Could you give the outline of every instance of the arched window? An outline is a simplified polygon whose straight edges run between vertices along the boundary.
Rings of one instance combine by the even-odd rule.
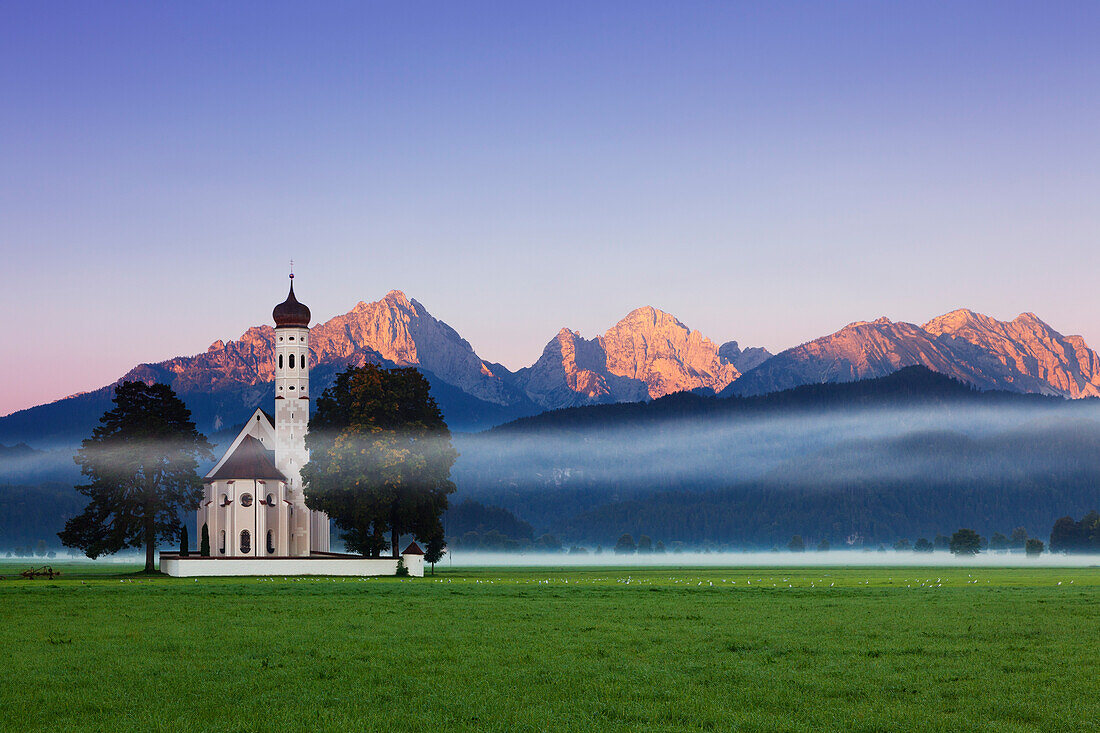
[[[267,530],[267,552],[270,554],[274,554],[276,550],[274,543],[274,535],[273,530]]]
[[[281,370],[283,367],[283,354],[279,354],[278,359],[278,368]]]
[[[240,534],[240,552],[243,554],[249,554],[251,551],[251,536],[249,530],[243,530]]]
[[[300,362],[302,369],[306,368],[307,364],[307,355],[304,351],[300,356]]]
[[[289,368],[294,370],[295,366],[295,356],[292,352],[289,356]]]
[[[225,493],[223,493],[221,499],[221,506],[227,506],[229,503],[228,495]]]
[[[266,501],[269,507],[275,506],[276,501],[273,494],[269,493],[266,498]]]
[[[219,540],[219,554],[225,555],[226,551],[226,531],[221,529]]]

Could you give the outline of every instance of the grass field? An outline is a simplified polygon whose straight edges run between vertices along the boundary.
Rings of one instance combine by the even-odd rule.
[[[0,728],[12,731],[295,731],[612,730],[883,731],[1096,731],[1100,722],[1100,569],[819,568],[779,569],[494,569],[451,571],[422,579],[181,579],[117,575],[127,569],[112,565],[80,578],[81,567],[55,563],[67,572],[60,580],[0,580]],[[2,563],[0,573],[12,573],[26,566]]]

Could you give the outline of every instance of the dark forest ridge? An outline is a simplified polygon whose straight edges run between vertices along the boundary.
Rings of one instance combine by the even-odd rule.
[[[994,390],[982,391],[953,378],[935,372],[923,366],[909,366],[883,377],[840,383],[811,384],[762,395],[718,397],[700,393],[677,393],[652,401],[567,408],[518,419],[491,429],[491,433],[503,434],[555,429],[586,428],[598,425],[623,425],[682,419],[705,419],[725,417],[765,415],[780,412],[881,408],[984,406],[1013,406],[1055,409],[1095,403],[1095,398],[1085,402],[1069,401],[1061,397]]]

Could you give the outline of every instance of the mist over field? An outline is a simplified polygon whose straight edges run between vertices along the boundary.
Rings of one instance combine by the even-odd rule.
[[[845,402],[777,407],[769,401],[743,403],[767,408],[748,409],[734,401],[683,395],[654,402],[555,412],[480,433],[452,436],[460,455],[451,475],[458,489],[451,499],[452,509],[468,500],[508,510],[526,526],[528,542],[549,533],[564,547],[609,548],[624,533],[688,550],[768,550],[784,547],[797,533],[811,550],[821,545],[856,550],[856,561],[878,562],[860,551],[971,527],[987,537],[1023,526],[1029,535],[1047,541],[1054,519],[1100,507],[1100,400],[1010,399],[962,390],[961,396],[939,401],[863,405]],[[9,449],[0,466],[0,532],[14,544],[45,540],[51,545],[65,518],[79,511],[87,501],[71,488],[82,481],[70,450]],[[453,509],[444,520],[452,540],[479,526],[452,524]],[[508,529],[502,534],[522,542],[525,538]],[[452,550],[460,554],[470,550],[453,541]],[[833,392],[860,386],[832,385]]]
[[[1022,553],[984,553],[974,556],[956,556],[947,552],[917,553],[910,551],[878,551],[836,550],[802,553],[737,551],[619,555],[607,550],[600,554],[538,553],[470,552],[450,551],[437,567],[527,567],[556,568],[613,567],[617,568],[646,567],[690,568],[707,567],[861,567],[891,566],[906,567],[1064,567],[1069,568],[1100,567],[1100,555],[1045,554],[1038,557],[1027,557]]]
[[[505,507],[536,527],[575,541],[608,541],[622,532],[687,543],[766,549],[799,534],[809,540],[857,546],[950,533],[961,526],[972,526],[984,534],[1024,526],[1033,536],[1046,537],[1055,518],[1085,512],[1100,502],[1100,401],[1018,405],[939,405],[673,418],[615,424],[542,426],[534,430],[502,429],[455,438],[461,456],[454,471],[458,495]]]
[[[527,489],[563,486],[580,481],[605,482],[610,485],[662,481],[697,488],[763,478],[781,471],[797,471],[799,462],[812,456],[815,468],[828,468],[814,476],[823,486],[841,484],[851,480],[925,478],[931,473],[958,478],[994,478],[1024,471],[1040,473],[1061,467],[1060,456],[1036,450],[1004,457],[1004,449],[1031,438],[1045,442],[1054,439],[1100,443],[1100,401],[1090,401],[1069,411],[1037,410],[1031,407],[883,408],[838,412],[673,420],[620,427],[597,426],[534,432],[498,431],[456,436],[456,446],[462,455],[455,471],[456,481],[475,493],[486,478],[505,470],[512,479],[532,477],[539,479],[526,484]],[[984,463],[955,460],[966,449],[973,455],[1011,459]]]

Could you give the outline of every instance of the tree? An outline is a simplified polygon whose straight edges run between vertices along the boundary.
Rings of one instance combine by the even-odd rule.
[[[933,541],[934,549],[938,551],[945,551],[950,549],[950,539],[944,535],[937,533]]]
[[[648,554],[652,552],[652,539],[647,535],[641,535],[637,544],[637,554]]]
[[[202,481],[196,472],[199,458],[212,459],[211,444],[197,430],[185,405],[168,385],[126,381],[116,388],[112,408],[102,416],[91,437],[84,440],[74,459],[91,482],[75,488],[92,500],[82,513],[68,520],[59,537],[65,546],[79,548],[91,559],[132,547],[146,547],[145,571],[154,572],[155,549],[159,541],[171,542],[180,538],[179,512],[196,510],[202,495]]]
[[[45,540],[39,540],[36,545],[34,553],[36,557],[45,557],[48,551],[47,545]]]
[[[435,564],[441,560],[446,552],[446,543],[442,533],[435,533],[429,537],[426,543],[424,561],[430,563],[432,568],[431,572],[433,576]]]
[[[618,540],[614,548],[614,552],[617,554],[634,554],[636,550],[634,540],[630,534],[623,534]]]
[[[205,557],[210,557],[210,546],[209,529],[207,523],[204,522],[201,530],[200,551],[200,556]]]
[[[949,546],[952,553],[958,556],[971,555],[975,555],[980,552],[982,538],[978,533],[971,529],[961,528],[952,535]]]
[[[830,551],[830,544],[827,539],[822,539],[819,543],[817,547],[817,551],[822,552]]]
[[[1045,549],[1044,543],[1040,540],[1035,538],[1028,538],[1025,543],[1025,551],[1027,556],[1032,557],[1041,555]]]
[[[1012,532],[1010,536],[1010,546],[1014,549],[1021,550],[1025,549],[1026,542],[1028,538],[1027,530],[1023,527],[1017,527]]]
[[[457,456],[449,430],[422,374],[414,368],[385,369],[371,364],[351,368],[338,375],[334,384],[321,395],[305,441],[312,458],[301,471],[308,508],[326,512],[339,528],[349,549],[376,558],[389,544],[393,557],[398,557],[400,536],[408,534],[425,543],[442,530],[441,516],[448,506],[448,496],[456,489],[449,475]]]
[[[1080,526],[1071,516],[1064,516],[1055,521],[1049,540],[1050,551],[1065,553],[1079,551],[1084,545]]]
[[[794,552],[804,552],[805,548],[805,544],[803,538],[799,535],[794,535],[788,543],[787,546],[789,551]]]
[[[990,539],[989,544],[989,550],[998,552],[1007,550],[1009,547],[1009,538],[1000,532],[995,532]]]
[[[914,552],[921,553],[930,553],[934,551],[934,544],[924,537],[918,539],[913,548]]]
[[[894,547],[895,551],[909,551],[911,547],[910,541],[906,538],[902,538],[895,542]]]
[[[1082,552],[1100,552],[1100,513],[1093,510],[1084,515],[1080,523],[1080,527],[1082,546]]]
[[[184,523],[181,529],[180,548],[180,557],[189,557],[189,545],[187,525]]]
[[[654,552],[658,554],[666,554],[666,548],[662,541],[658,540],[654,547]]]

